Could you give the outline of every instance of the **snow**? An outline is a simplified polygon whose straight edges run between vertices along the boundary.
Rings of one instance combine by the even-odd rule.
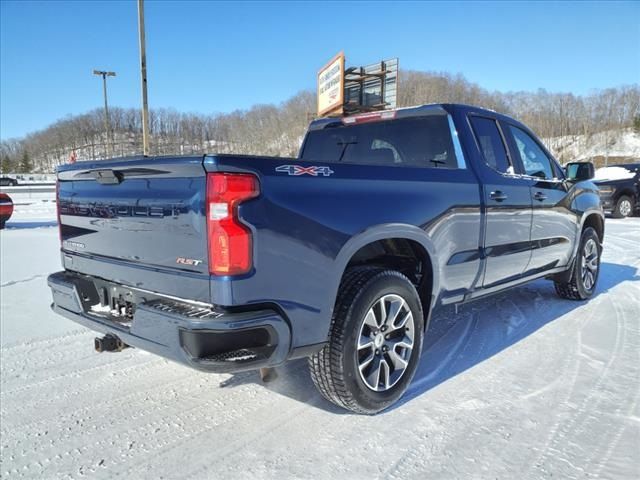
[[[14,173],[2,173],[2,176],[18,180],[19,185],[34,185],[46,183],[56,183],[56,174],[54,173],[43,174],[37,173],[24,174]]]
[[[621,180],[633,178],[636,174],[636,173],[625,168],[621,167],[602,167],[604,168],[597,169],[594,176],[594,180],[604,181],[613,180]]]
[[[592,160],[597,157],[605,158],[612,157],[616,159],[640,159],[640,134],[630,129],[620,129],[605,131],[590,135],[572,135],[542,139],[557,159],[563,162]]]
[[[57,225],[56,215],[55,191],[54,187],[50,187],[41,191],[37,189],[26,189],[23,187],[16,187],[12,188],[4,188],[2,191],[8,194],[14,203],[14,211],[7,224],[7,229],[18,228],[26,228],[49,227]]]
[[[18,212],[1,234],[0,476],[5,479],[38,478],[260,478],[488,478],[640,478],[640,248],[640,219],[607,220],[602,271],[596,297],[585,303],[558,299],[551,283],[542,280],[493,297],[436,313],[426,336],[424,354],[414,382],[398,406],[373,418],[349,414],[324,401],[313,387],[303,359],[279,367],[277,380],[263,385],[256,371],[233,375],[203,374],[135,349],[99,354],[93,351],[93,333],[50,312],[46,275],[60,269],[57,229],[36,225],[55,220],[55,214]]]

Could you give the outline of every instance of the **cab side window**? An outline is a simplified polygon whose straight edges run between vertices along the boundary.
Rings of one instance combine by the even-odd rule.
[[[495,120],[488,118],[473,116],[470,119],[477,142],[484,157],[486,164],[501,173],[511,174],[515,172],[508,159],[505,146]]]
[[[521,160],[527,175],[544,179],[552,179],[556,177],[553,169],[551,160],[544,152],[533,138],[524,131],[517,127],[508,125],[516,145],[516,152],[519,156]]]

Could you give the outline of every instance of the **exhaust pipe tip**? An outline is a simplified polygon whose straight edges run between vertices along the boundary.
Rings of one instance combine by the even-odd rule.
[[[99,353],[106,352],[118,352],[129,347],[120,338],[112,334],[108,334],[101,338],[97,336],[94,340],[94,346],[95,350]]]

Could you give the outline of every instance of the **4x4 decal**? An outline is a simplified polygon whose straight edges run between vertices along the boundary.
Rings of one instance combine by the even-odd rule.
[[[330,176],[335,172],[326,166],[313,166],[305,167],[298,165],[282,165],[275,168],[276,172],[285,173],[291,176],[311,175],[312,176]]]

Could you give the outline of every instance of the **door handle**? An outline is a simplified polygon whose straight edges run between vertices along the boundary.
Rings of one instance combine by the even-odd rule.
[[[547,199],[547,195],[542,192],[538,191],[534,194],[534,197],[536,200],[543,201]]]
[[[496,201],[501,202],[507,199],[509,197],[501,191],[497,190],[490,193],[490,197],[491,199]]]

